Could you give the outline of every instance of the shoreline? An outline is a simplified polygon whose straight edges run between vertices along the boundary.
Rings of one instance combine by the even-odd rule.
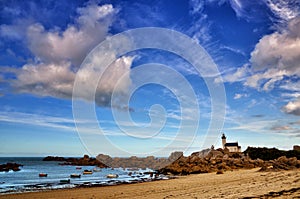
[[[3,195],[18,194],[22,194],[39,192],[43,192],[61,190],[79,189],[102,187],[114,186],[127,185],[141,183],[153,182],[154,181],[169,180],[177,178],[176,176],[160,176],[156,178],[146,178],[134,179],[130,181],[113,180],[106,182],[98,183],[88,182],[88,181],[81,184],[58,184],[61,185],[65,185],[64,187],[58,188],[53,187],[48,183],[42,184],[26,185],[26,187],[34,187],[31,189],[21,189],[21,191],[11,191],[9,190],[5,192],[0,192],[0,197]],[[47,186],[42,186],[44,185],[49,185]],[[40,188],[43,187],[45,188]]]
[[[16,193],[12,193],[0,195],[0,199],[20,198],[24,199],[47,198],[104,198],[212,198],[245,198],[249,197],[255,198],[272,196],[285,197],[300,197],[300,169],[291,170],[289,171],[267,172],[258,172],[259,168],[248,170],[244,170],[228,171],[223,174],[217,175],[216,173],[196,174],[185,176],[180,176],[174,179],[145,182],[129,184],[112,185],[97,187],[83,187],[67,189],[48,190],[36,192]]]

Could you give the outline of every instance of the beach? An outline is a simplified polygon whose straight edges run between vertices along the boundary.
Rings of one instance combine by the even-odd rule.
[[[270,197],[283,198],[300,198],[300,170],[281,171],[275,172],[258,172],[258,168],[249,170],[244,170],[228,171],[223,174],[210,173],[204,174],[197,174],[185,176],[179,176],[175,179],[154,181],[134,184],[126,184],[113,186],[97,187],[84,188],[66,189],[36,192],[0,195],[1,199],[19,199],[60,198],[86,199],[105,198],[266,198]]]

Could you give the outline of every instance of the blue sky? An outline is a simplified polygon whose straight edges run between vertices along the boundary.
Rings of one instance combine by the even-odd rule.
[[[86,153],[93,155],[104,153],[115,156],[134,155],[153,155],[164,156],[175,150],[184,150],[186,154],[214,144],[217,148],[221,146],[219,135],[224,131],[229,141],[238,141],[244,151],[248,146],[275,147],[288,150],[300,142],[300,3],[295,0],[265,0],[245,1],[239,0],[139,1],[21,1],[8,0],[0,2],[0,150],[0,156],[40,156],[49,155],[80,156]],[[166,28],[184,34],[203,47],[215,63],[219,72],[208,77],[199,74],[192,64],[176,54],[159,49],[140,49],[115,58],[114,62],[98,83],[97,76],[88,67],[83,70],[82,62],[92,49],[100,43],[118,33],[129,30],[144,27]],[[92,121],[89,116],[84,118],[86,110],[82,110],[81,118],[74,121],[74,110],[72,104],[74,82],[80,71],[86,73],[90,83],[97,86],[94,100],[83,97],[86,104],[93,105],[97,121]],[[207,78],[217,85],[223,85],[226,93],[224,104],[227,113],[219,118],[212,117],[212,92],[207,84]],[[167,80],[175,87],[172,91],[164,85],[154,84],[143,85],[130,94],[130,88],[135,87],[138,81],[151,77],[158,81]],[[146,70],[138,71],[140,65],[158,62],[166,67],[166,71],[157,70],[154,65],[146,65]],[[186,96],[184,86],[187,82],[197,98],[194,100]],[[114,106],[111,102],[113,92],[121,98],[120,106]],[[211,121],[221,119],[217,129],[212,127],[213,135],[208,132]],[[129,103],[123,105],[123,100],[129,96]],[[114,88],[121,78],[120,87]],[[88,88],[82,86],[83,95]],[[184,129],[183,134],[178,133],[180,128]],[[128,112],[132,121],[125,117]],[[203,143],[206,138],[211,138],[209,142]],[[155,35],[148,34],[150,39]],[[186,45],[178,42],[178,46]]]

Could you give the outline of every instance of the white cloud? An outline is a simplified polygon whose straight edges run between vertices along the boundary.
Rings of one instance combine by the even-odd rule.
[[[69,60],[78,67],[87,53],[108,35],[109,28],[113,21],[116,12],[112,6],[108,4],[107,5],[99,6],[93,4],[84,8],[80,8],[77,10],[80,15],[76,21],[76,25],[69,25],[65,31],[55,30],[46,31],[42,25],[38,23],[30,25],[27,29],[26,35],[28,46],[32,53],[42,61],[47,62],[53,62],[58,63],[64,60]]]
[[[280,86],[280,88],[291,91],[299,91],[300,93],[300,81],[292,82],[293,81],[290,81],[286,82]]]
[[[76,9],[79,15],[73,24],[69,24],[65,30],[54,28],[47,31],[41,23],[33,23],[28,21],[24,24],[19,21],[15,24],[11,25],[0,25],[0,31],[1,35],[14,39],[24,39],[24,42],[32,53],[35,59],[34,63],[27,63],[22,67],[12,72],[15,73],[16,79],[10,81],[12,86],[17,92],[26,93],[30,93],[41,96],[51,96],[59,98],[72,98],[73,85],[79,66],[90,50],[106,38],[109,34],[109,30],[118,11],[110,4],[99,6],[94,3],[88,3],[87,7]],[[117,88],[116,92],[122,94],[126,92],[131,83],[130,76],[130,68],[134,58],[127,56],[116,58],[114,52],[108,52],[106,53],[114,57],[116,61],[105,70],[105,66],[98,65],[102,58],[92,60],[92,64],[99,70],[103,70],[104,74],[101,78],[101,82],[97,82],[98,78],[93,68],[85,68],[84,74],[89,81],[82,89],[80,97],[85,97],[84,92],[93,84],[98,84],[95,95],[96,103],[101,106],[106,106],[110,105],[110,99],[116,83],[124,74],[128,74],[122,84]]]
[[[20,69],[16,72],[16,80],[12,80],[12,84],[16,91],[22,93],[31,93],[42,96],[53,96],[63,98],[69,98],[72,94],[73,84],[75,73],[71,71],[71,62],[65,62],[58,64],[26,64]]]
[[[24,20],[17,20],[15,24],[11,25],[2,24],[0,27],[0,36],[5,37],[11,39],[16,39],[20,40],[24,39],[24,33],[30,23],[28,25],[28,21]]]
[[[254,50],[251,54],[251,58],[250,60],[252,64],[253,69],[257,70],[261,70],[268,69],[271,67],[280,70],[285,70],[291,74],[295,74],[300,75],[300,69],[299,65],[300,61],[300,17],[298,17],[289,22],[289,25],[287,30],[281,33],[280,32],[276,32],[272,34],[264,36],[259,42],[256,46]]]
[[[245,94],[236,93],[234,97],[234,99],[239,99],[243,97],[249,97],[247,96],[249,95]]]
[[[285,106],[283,106],[282,110],[286,113],[295,115],[300,116],[300,98],[297,98],[296,100],[288,102]]]
[[[300,97],[300,93],[296,92],[297,93],[282,93],[281,96],[283,97],[292,98],[296,98]]]
[[[282,20],[287,21],[288,21],[294,18],[300,14],[299,3],[299,1],[297,6],[297,0],[288,1],[286,0],[266,0],[266,3],[267,5],[274,14]]]
[[[300,16],[291,20],[288,24],[287,29],[281,32],[278,31],[271,34],[263,37],[256,46],[254,50],[251,54],[250,62],[252,63],[252,67],[254,74],[248,77],[244,85],[255,88],[259,90],[267,91],[272,90],[275,86],[279,85],[279,87],[290,91],[299,91],[299,87],[296,83],[292,82],[288,82],[284,83],[281,81],[285,78],[300,77]],[[299,98],[289,102],[284,106],[283,105],[282,111],[289,114],[300,115],[300,102]]]
[[[234,82],[245,81],[243,85],[259,90],[270,91],[276,86],[280,84],[284,77],[300,76],[300,17],[296,17],[298,12],[294,11],[294,12],[288,10],[292,4],[281,1],[268,1],[267,3],[274,6],[276,4],[278,8],[278,12],[286,13],[286,19],[290,20],[285,30],[277,31],[269,35],[262,37],[255,47],[251,54],[250,62],[252,67],[244,66],[237,69],[235,73],[223,74],[223,82]],[[230,0],[231,4],[237,13],[237,15],[242,15],[243,7],[248,6],[244,2],[237,0]],[[215,82],[220,82],[220,79],[216,79]]]
[[[42,63],[34,65],[35,64],[26,64],[16,72],[16,80],[11,80],[11,83],[17,92],[22,93],[30,93],[41,96],[51,96],[59,98],[72,98],[73,86],[76,75],[76,73],[72,70],[70,62],[62,62],[58,64],[51,63],[47,64]],[[104,73],[98,85],[95,95],[97,105],[102,106],[109,106],[111,95],[115,87],[116,82],[126,73],[129,72],[133,57],[127,57],[125,56],[118,59],[111,65],[108,68]],[[97,77],[93,70],[85,70],[85,75],[89,80],[82,87],[80,96],[85,99],[89,98],[85,96],[85,92],[88,88],[93,87],[92,84],[97,84],[98,75]],[[131,83],[130,77],[128,75],[127,77],[115,91],[116,93],[125,94]],[[94,60],[93,64],[98,65],[97,60]]]
[[[254,88],[258,90],[262,90],[267,91],[272,90],[274,87],[275,83],[283,79],[285,75],[286,75],[290,74],[285,70],[282,70],[274,68],[272,68],[264,72],[260,72],[252,75],[248,77],[247,78],[244,84],[246,86]]]
[[[59,117],[55,117],[44,115],[27,113],[17,112],[9,112],[1,111],[0,114],[0,121],[3,122],[8,122],[18,124],[22,124],[38,126],[53,128],[57,129],[64,130],[71,132],[76,132],[76,128],[74,126],[74,120],[72,119],[65,118]]]
[[[230,51],[243,56],[246,56],[245,52],[242,51],[242,50],[228,46],[224,45],[223,45],[219,48],[224,49]]]
[[[245,78],[249,75],[250,71],[249,67],[247,64],[237,69],[236,70],[234,73],[231,73],[231,70],[230,72],[226,74],[226,73],[222,75],[222,80],[221,78],[217,78],[214,80],[216,83],[225,82],[233,83],[234,82],[239,82],[245,80]]]
[[[191,34],[193,39],[198,42],[202,44],[207,44],[211,39],[210,30],[211,22],[208,21],[207,17],[208,17],[203,11],[205,7],[206,2],[205,1],[197,0],[191,0],[189,1],[190,7],[190,14],[194,20],[193,25],[189,30],[190,34]]]

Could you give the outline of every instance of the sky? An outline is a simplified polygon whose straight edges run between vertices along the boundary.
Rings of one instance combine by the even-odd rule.
[[[51,155],[70,156],[95,155],[102,153],[114,156],[145,156],[149,155],[166,156],[173,151],[184,151],[186,155],[213,145],[217,148],[221,146],[221,134],[225,132],[228,142],[238,141],[244,151],[248,146],[261,147],[274,147],[288,151],[295,145],[300,144],[300,3],[296,0],[203,0],[102,1],[90,0],[68,1],[40,0],[32,1],[8,0],[0,2],[0,156],[40,156]]]

